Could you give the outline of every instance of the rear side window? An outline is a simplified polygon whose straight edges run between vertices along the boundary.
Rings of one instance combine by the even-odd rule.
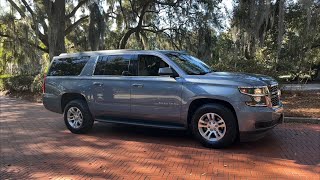
[[[80,75],[81,72],[83,68],[90,58],[89,56],[84,56],[82,57],[64,58],[55,59],[52,63],[49,71],[47,75],[50,76],[75,76]]]
[[[136,62],[136,56],[134,55],[112,55],[108,56],[103,56],[99,57],[95,70],[94,75],[118,75],[129,76],[136,75],[137,73],[134,67],[134,65]]]

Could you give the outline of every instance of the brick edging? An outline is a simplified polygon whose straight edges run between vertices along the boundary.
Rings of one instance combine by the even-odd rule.
[[[307,123],[316,124],[320,124],[320,118],[314,118],[298,117],[285,117],[284,119],[284,123]]]

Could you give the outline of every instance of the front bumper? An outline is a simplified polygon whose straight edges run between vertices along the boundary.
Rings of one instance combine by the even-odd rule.
[[[271,108],[265,107],[259,107],[239,106],[242,107],[238,109],[237,115],[240,135],[240,140],[243,141],[253,140],[258,139],[264,136],[267,131],[273,128],[277,125],[283,123],[284,116],[283,113],[283,107],[281,103],[280,104],[280,105],[276,107]]]

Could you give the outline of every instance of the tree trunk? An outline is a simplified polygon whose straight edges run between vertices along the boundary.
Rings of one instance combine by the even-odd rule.
[[[284,0],[279,0],[279,5],[278,9],[279,8],[278,24],[278,28],[277,45],[277,55],[275,61],[275,69],[277,72],[278,62],[279,64],[279,59],[281,48],[283,38],[284,30]]]
[[[65,35],[65,0],[57,0],[53,2],[51,0],[48,4],[48,15],[49,27],[48,31],[49,47],[49,53],[50,59],[64,52],[66,52],[64,39]]]

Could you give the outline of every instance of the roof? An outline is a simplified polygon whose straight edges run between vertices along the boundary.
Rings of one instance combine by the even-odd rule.
[[[63,53],[58,56],[74,56],[85,55],[100,54],[104,54],[121,53],[132,52],[136,53],[141,52],[151,52],[149,53],[159,52],[164,54],[171,53],[187,53],[184,51],[166,50],[143,50],[125,49],[120,49],[116,50],[106,50],[92,51],[88,51],[73,53]]]

